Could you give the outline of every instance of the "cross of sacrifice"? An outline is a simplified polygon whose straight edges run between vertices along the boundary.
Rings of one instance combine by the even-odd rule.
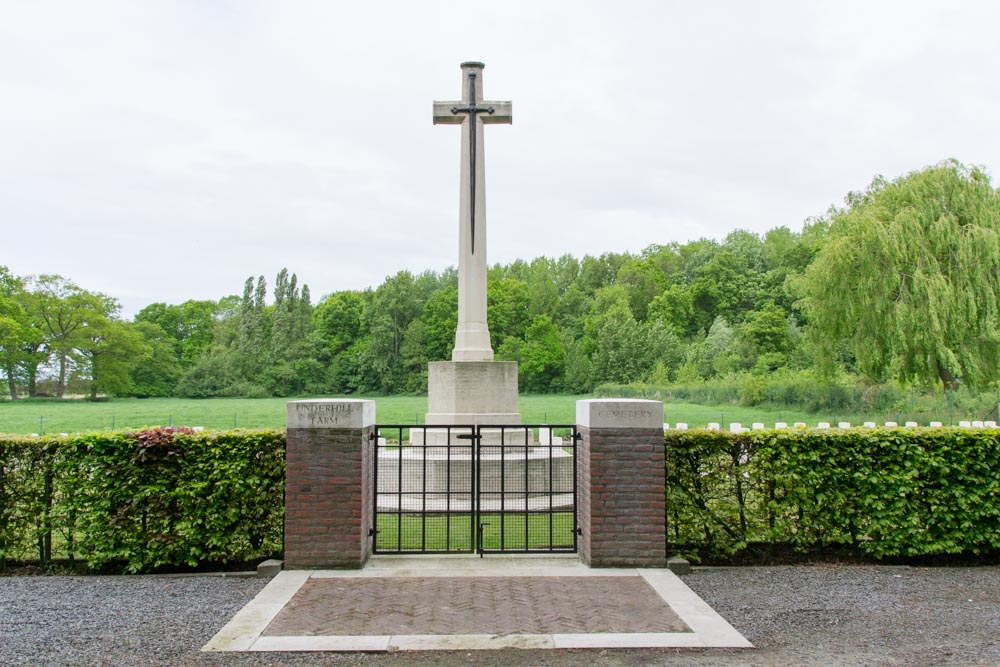
[[[494,359],[486,319],[486,270],[485,165],[483,143],[483,124],[512,124],[512,105],[510,101],[483,101],[482,71],[485,64],[478,62],[466,62],[461,64],[462,74],[462,97],[461,101],[433,102],[433,124],[462,124],[459,229],[459,293],[458,324],[452,358],[456,361],[486,361]],[[478,254],[476,250],[477,229],[480,240]]]

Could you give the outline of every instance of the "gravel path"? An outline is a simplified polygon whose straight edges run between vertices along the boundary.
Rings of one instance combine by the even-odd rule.
[[[259,666],[264,665],[581,665],[615,666],[650,665],[867,665],[1000,665],[1000,567],[923,569],[903,567],[813,566],[809,567],[698,568],[683,580],[758,647],[747,651],[715,650],[504,651],[376,654],[201,654],[198,649],[265,585],[264,580],[214,577],[0,577],[0,665],[113,665],[117,667],[149,665]]]

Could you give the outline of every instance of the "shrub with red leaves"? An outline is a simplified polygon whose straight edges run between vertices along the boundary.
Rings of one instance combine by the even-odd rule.
[[[178,434],[191,434],[195,433],[194,429],[187,427],[156,427],[145,429],[134,434],[138,442],[138,447],[132,458],[133,462],[142,463],[160,460],[171,457],[179,457],[183,455],[183,450],[174,446],[174,436]]]

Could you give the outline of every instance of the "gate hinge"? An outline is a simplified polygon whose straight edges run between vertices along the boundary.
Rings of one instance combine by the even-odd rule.
[[[578,536],[582,536],[583,535],[582,528],[578,527],[575,530],[575,531]]]
[[[582,436],[579,432],[575,432],[572,437],[573,441],[576,442],[582,440]]]

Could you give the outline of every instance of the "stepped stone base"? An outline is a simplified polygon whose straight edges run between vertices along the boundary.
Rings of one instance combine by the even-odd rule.
[[[469,511],[473,510],[472,453],[469,448],[459,449],[432,446],[428,447],[404,447],[400,450],[378,450],[378,490],[377,505],[379,511]],[[521,447],[517,452],[495,446],[482,449],[477,459],[480,468],[478,482],[480,494],[479,507],[481,511],[538,511],[572,506],[574,485],[573,455],[558,447]]]
[[[471,429],[467,428],[435,428],[419,429],[413,428],[410,432],[410,444],[420,447],[425,446],[432,447],[447,447],[450,441],[454,447],[457,443],[461,448],[461,443],[466,442],[456,437],[460,435],[470,435]],[[479,431],[481,437],[480,445],[484,447],[491,447],[501,445],[519,447],[530,446],[534,444],[534,431],[520,428],[503,430],[499,429],[484,428]],[[515,415],[519,423],[519,415]],[[505,422],[510,424],[515,422]]]

